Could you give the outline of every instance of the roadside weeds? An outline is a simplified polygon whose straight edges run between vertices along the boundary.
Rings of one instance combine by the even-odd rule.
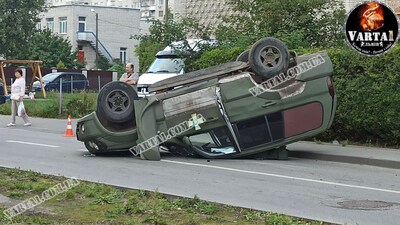
[[[81,181],[79,185],[45,202],[41,205],[16,216],[12,220],[8,220],[4,214],[0,214],[0,224],[109,224],[189,224],[194,225],[213,224],[267,224],[314,225],[329,224],[323,222],[309,220],[255,210],[236,207],[204,201],[196,196],[192,198],[183,198],[161,194],[157,190],[153,192],[120,188],[101,184]],[[7,205],[0,201],[0,211],[4,210],[11,205],[40,193],[57,184],[63,182],[67,178],[49,176],[30,171],[23,171],[16,169],[10,169],[0,168],[0,194],[8,197],[12,202]]]

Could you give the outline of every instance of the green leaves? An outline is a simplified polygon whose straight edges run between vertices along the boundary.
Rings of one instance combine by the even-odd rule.
[[[277,0],[268,1],[262,0],[245,1],[241,0],[229,0],[229,4],[238,14],[235,16],[231,16],[224,18],[225,25],[221,26],[217,29],[216,34],[218,40],[225,40],[234,41],[237,39],[237,35],[242,36],[252,37],[252,42],[266,36],[272,36],[284,40],[290,49],[302,47],[305,48],[334,46],[341,40],[342,34],[342,27],[344,23],[345,11],[341,0]]]
[[[72,52],[72,46],[69,41],[63,38],[53,34],[48,30],[42,30],[44,31],[34,33],[30,39],[29,37],[29,41],[24,47],[24,51],[17,52],[8,58],[11,59],[20,59],[43,60],[43,67],[55,67],[61,62],[63,63],[65,68],[81,67],[84,65],[79,65],[77,61],[77,56],[76,52]]]
[[[146,71],[155,58],[155,54],[160,51],[173,42],[180,41],[184,41],[187,39],[187,35],[190,35],[194,38],[208,39],[211,33],[210,28],[202,26],[196,20],[188,18],[183,18],[178,22],[171,20],[166,21],[152,20],[149,30],[149,34],[132,36],[133,39],[140,40],[140,44],[136,48],[135,53],[138,55],[140,64],[140,72],[142,73]],[[201,53],[207,49],[206,45],[200,51],[194,52],[193,51],[189,54],[185,51],[179,52],[179,48],[176,53],[182,56],[186,62],[187,68],[191,69],[191,64],[200,57]],[[189,43],[184,43],[185,47],[187,47]]]
[[[388,53],[378,57],[367,57],[359,54],[347,47],[330,50],[329,54],[333,62],[335,73],[334,77],[338,100],[337,110],[333,126],[330,131],[329,139],[338,138],[344,140],[348,139],[352,141],[357,141],[365,143],[385,143],[388,145],[400,145],[400,119],[399,115],[400,107],[400,64],[398,60],[398,55],[400,55],[400,46],[396,46]]]
[[[0,0],[0,55],[3,55],[7,58],[13,58],[15,55],[25,51],[31,37],[34,34],[36,22],[38,21],[38,17],[39,13],[45,11],[45,0]]]

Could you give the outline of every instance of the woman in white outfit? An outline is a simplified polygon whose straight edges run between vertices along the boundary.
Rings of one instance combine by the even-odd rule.
[[[23,97],[25,94],[26,84],[24,79],[21,74],[23,74],[21,69],[16,69],[15,71],[15,75],[16,79],[12,85],[11,86],[11,98],[12,102],[11,109],[11,117],[12,121],[6,126],[15,126],[16,124],[16,116],[19,104],[23,102]],[[24,126],[30,126],[31,124],[28,116],[25,111],[25,113],[22,117],[24,121]]]

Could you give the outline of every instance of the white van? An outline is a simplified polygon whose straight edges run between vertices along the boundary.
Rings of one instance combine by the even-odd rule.
[[[184,44],[183,40],[178,42],[173,42],[162,51],[161,51],[156,54],[156,58],[145,73],[140,76],[137,87],[138,91],[138,96],[141,98],[146,96],[150,94],[148,91],[148,87],[152,84],[165,79],[175,76],[184,74],[184,66],[185,68],[184,60],[175,53],[174,49],[184,50]],[[212,41],[199,39],[188,39],[187,42],[192,51],[199,51],[198,46],[201,44],[210,44],[212,45],[216,44],[216,41]]]

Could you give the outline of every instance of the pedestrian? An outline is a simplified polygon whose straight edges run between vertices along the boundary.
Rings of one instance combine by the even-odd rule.
[[[139,74],[135,72],[134,71],[134,65],[131,63],[127,63],[125,67],[125,69],[126,73],[125,73],[121,76],[120,81],[124,82],[133,86],[136,92],[137,92],[137,85],[139,78]]]
[[[14,74],[16,78],[14,82],[11,86],[11,102],[12,100],[11,109],[11,123],[7,124],[8,127],[17,125],[16,124],[16,117],[18,109],[18,107],[22,102],[23,104],[23,96],[25,95],[26,83],[22,75],[23,74],[21,69],[16,69]],[[26,112],[26,110],[21,117],[23,118],[24,122],[24,126],[30,126],[31,124],[28,116]]]

